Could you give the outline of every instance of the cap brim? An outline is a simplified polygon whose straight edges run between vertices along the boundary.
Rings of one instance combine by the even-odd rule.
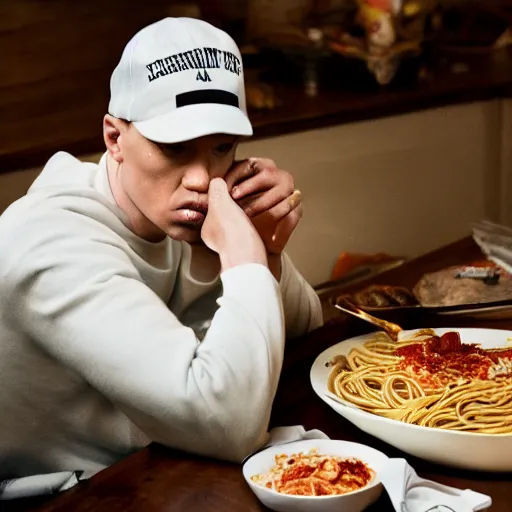
[[[251,136],[253,132],[251,123],[242,110],[233,106],[218,104],[197,104],[178,108],[166,114],[148,120],[132,122],[136,129],[146,138],[156,142],[167,143],[177,143],[213,134],[225,134],[241,136]]]

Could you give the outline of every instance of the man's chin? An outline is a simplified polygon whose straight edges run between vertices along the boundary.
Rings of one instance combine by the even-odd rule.
[[[176,225],[176,224],[167,229],[167,235],[172,239],[178,241],[183,241],[189,243],[196,243],[201,241],[201,226],[193,225]]]

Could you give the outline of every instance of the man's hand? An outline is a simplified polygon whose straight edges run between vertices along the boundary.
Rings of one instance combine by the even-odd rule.
[[[302,208],[300,192],[294,189],[294,183],[291,174],[278,168],[272,160],[256,158],[251,159],[236,163],[228,173],[225,180],[233,198],[251,219],[263,242],[269,256],[277,256],[282,253],[302,214]]]
[[[201,231],[201,236],[206,246],[219,255],[222,271],[242,264],[253,263],[268,265],[267,257],[264,246],[260,237],[249,219],[229,195],[226,184],[222,179],[216,178],[210,182],[208,197],[208,212]]]

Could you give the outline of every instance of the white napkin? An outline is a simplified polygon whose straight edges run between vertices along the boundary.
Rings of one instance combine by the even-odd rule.
[[[0,480],[0,500],[8,500],[38,496],[55,494],[69,489],[79,482],[81,474],[80,472],[58,472],[54,473],[31,476],[5,480]]]
[[[381,475],[381,480],[389,496],[394,507],[397,512],[467,512],[480,511],[490,507],[492,502],[490,497],[468,489],[462,490],[444,485],[428,480],[420,478],[405,459],[397,458],[389,460]]]
[[[318,439],[330,439],[327,435],[321,431],[316,429],[306,431],[304,427],[300,425],[284,427],[276,427],[269,432],[269,440],[265,446],[266,447],[299,440]]]
[[[500,225],[487,221],[481,221],[473,225],[473,238],[487,258],[503,268],[512,275],[512,229],[505,226]]]
[[[490,497],[468,489],[462,490],[444,485],[418,477],[416,473],[406,460],[397,458],[390,460],[380,475],[382,483],[388,494],[396,512],[472,512],[481,511],[491,506],[492,501]],[[330,439],[324,433],[318,430],[307,431],[301,426],[275,428],[270,431],[269,442],[260,451],[270,446],[289,443],[295,441],[307,439]]]

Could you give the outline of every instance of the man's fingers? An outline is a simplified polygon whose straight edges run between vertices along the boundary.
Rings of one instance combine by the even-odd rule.
[[[265,158],[257,158],[251,157],[248,161],[251,166],[258,172],[262,171],[264,169],[277,169],[276,163],[273,160]]]
[[[265,172],[250,175],[242,181],[238,181],[231,190],[231,196],[236,200],[238,200],[251,195],[271,189],[276,184],[270,175]]]
[[[302,197],[301,191],[297,189],[296,188],[288,199],[288,202],[292,210],[301,203]]]
[[[281,181],[276,180],[276,172],[269,169],[260,172],[246,180],[237,184],[231,191],[231,195],[236,201],[246,197],[259,193],[268,191],[273,193],[269,197],[284,199],[292,193],[294,189],[293,179],[288,175],[283,175]],[[259,204],[255,209],[260,210]],[[271,207],[267,205],[267,209]]]
[[[266,192],[258,192],[248,196],[247,196],[241,199],[236,201],[236,202],[244,211],[247,214],[246,210],[250,211],[250,208],[253,202],[258,199],[264,196]]]
[[[301,204],[301,193],[299,190],[295,190],[291,195],[274,207],[267,212],[277,221],[284,218],[299,207]]]
[[[226,175],[225,179],[230,196],[251,220],[266,246],[267,252],[277,254],[283,250],[291,234],[302,216],[301,192],[294,189],[294,181],[291,174],[278,168],[273,160],[258,158],[250,158],[249,160],[235,164]]]
[[[237,202],[242,208],[248,217],[254,217],[270,210],[286,199],[288,194],[284,194],[278,189],[271,189],[264,192],[257,192],[245,197]]]
[[[245,180],[255,175],[257,171],[256,170],[249,160],[244,160],[234,164],[226,175],[225,180],[227,184],[228,190],[231,191],[236,184]]]
[[[290,237],[300,220],[303,214],[303,206],[300,201],[291,212],[286,216],[281,219],[278,223],[276,229],[272,238],[272,242],[278,246],[283,250],[286,244]]]
[[[287,216],[301,205],[301,194],[299,190],[295,190],[294,192],[283,200],[280,201],[272,207],[264,210],[262,214],[267,218],[272,220],[274,222],[278,222],[282,219]]]

